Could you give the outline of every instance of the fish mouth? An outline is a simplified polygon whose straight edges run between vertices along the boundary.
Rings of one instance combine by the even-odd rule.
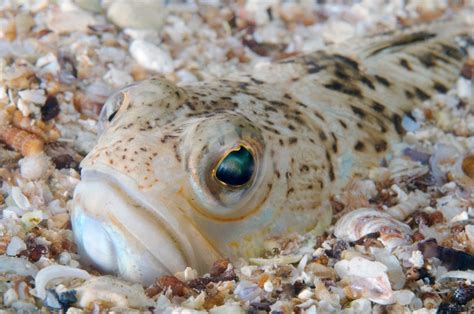
[[[172,274],[183,270],[187,265],[201,270],[203,262],[196,257],[195,249],[186,232],[187,226],[184,221],[163,206],[146,204],[143,195],[125,181],[96,171],[88,171],[82,173],[82,180],[75,189],[71,219],[74,236],[82,260],[103,272],[117,274],[129,281],[138,282],[148,285],[154,282],[157,277],[166,274]]]

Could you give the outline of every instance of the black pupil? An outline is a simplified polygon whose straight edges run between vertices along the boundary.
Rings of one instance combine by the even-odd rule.
[[[240,146],[240,148],[227,154],[227,156],[221,161],[217,167],[216,174],[217,179],[226,184],[232,186],[238,186],[243,185],[250,181],[252,177],[254,169],[254,160],[252,154],[244,147]]]

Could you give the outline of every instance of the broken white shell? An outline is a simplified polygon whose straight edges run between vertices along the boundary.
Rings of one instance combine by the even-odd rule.
[[[380,232],[379,240],[388,248],[393,248],[399,245],[403,245],[411,243],[411,236],[413,232],[409,226],[393,218],[389,215],[383,212],[368,208],[362,208],[348,213],[339,219],[335,226],[334,233],[337,238],[348,241],[356,241],[369,234]]]
[[[383,304],[390,304],[395,302],[393,298],[393,292],[387,273],[387,268],[383,263],[370,261],[364,258],[359,257],[355,257],[350,260],[342,260],[336,263],[334,267],[339,277],[343,279],[347,284],[346,288],[348,292],[354,296],[367,298],[376,303]]]
[[[44,299],[46,296],[46,285],[52,280],[58,278],[72,277],[86,279],[86,280],[92,277],[87,271],[71,267],[60,265],[51,265],[40,270],[37,274],[35,280],[35,284],[36,296],[41,299]]]

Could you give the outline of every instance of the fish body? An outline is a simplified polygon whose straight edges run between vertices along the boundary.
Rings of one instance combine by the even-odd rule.
[[[102,133],[96,146],[82,162],[82,179],[75,192],[72,216],[73,231],[82,257],[102,271],[116,273],[129,280],[149,284],[159,275],[177,272],[189,265],[203,272],[219,257],[238,258],[261,254],[264,239],[293,232],[313,231],[321,233],[331,223],[332,214],[327,199],[352,178],[365,175],[371,166],[378,165],[393,143],[399,141],[403,134],[402,119],[413,107],[437,93],[447,91],[456,80],[463,62],[464,54],[454,37],[463,33],[463,25],[452,23],[412,28],[354,41],[338,46],[265,66],[231,80],[224,79],[179,87],[165,80],[155,79],[140,82],[119,91],[109,98],[101,114]]]

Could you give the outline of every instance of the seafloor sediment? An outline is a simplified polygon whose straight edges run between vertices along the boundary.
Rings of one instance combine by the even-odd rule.
[[[228,76],[259,64],[317,50],[352,37],[445,18],[463,18],[474,27],[474,1],[363,1],[352,4],[347,1],[306,1],[281,3],[273,0],[225,1],[157,1],[82,0],[72,1],[24,0],[0,0],[0,308],[4,312],[64,311],[68,313],[136,310],[163,313],[241,313],[249,312],[298,313],[452,313],[469,310],[474,301],[474,242],[474,97],[473,93],[474,49],[468,49],[469,57],[455,86],[446,93],[421,103],[404,122],[406,133],[403,141],[395,146],[382,165],[371,170],[367,178],[353,181],[330,200],[335,217],[332,225],[324,235],[296,234],[280,239],[267,240],[267,255],[234,262],[217,261],[208,274],[199,274],[189,268],[172,276],[161,277],[150,287],[130,284],[81,265],[73,242],[69,215],[73,190],[80,179],[80,160],[95,146],[97,119],[102,105],[111,92],[132,82],[158,75],[180,84]],[[377,209],[379,214],[361,208]]]

